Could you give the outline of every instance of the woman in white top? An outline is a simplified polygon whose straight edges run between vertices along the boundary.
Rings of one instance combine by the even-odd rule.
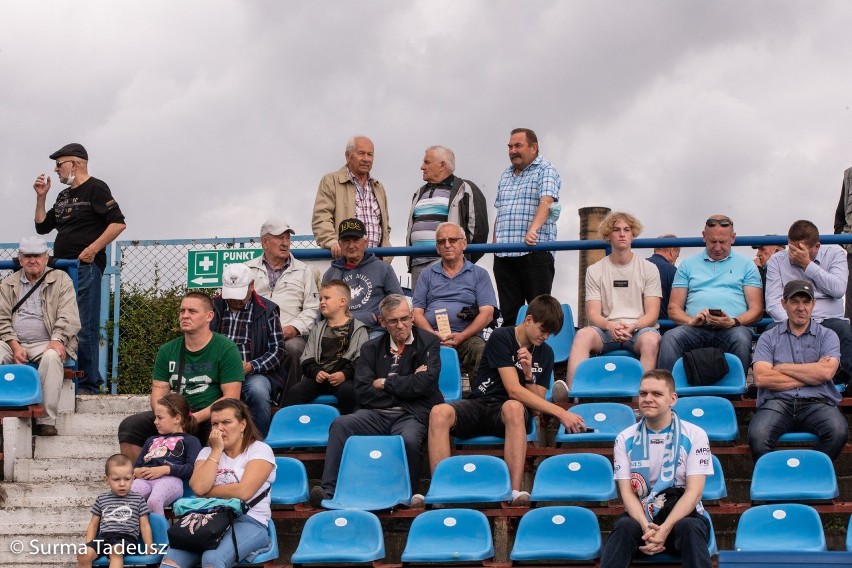
[[[211,405],[211,431],[207,446],[199,453],[190,482],[190,487],[197,496],[227,499],[238,498],[247,502],[268,488],[275,481],[275,460],[272,449],[260,440],[261,436],[252,421],[248,407],[243,402],[233,399],[222,399]],[[218,547],[200,554],[195,552],[171,548],[160,566],[189,568],[200,564],[205,567],[228,568],[269,548],[268,523],[272,521],[269,494],[245,514],[237,517],[232,528],[226,532]],[[239,555],[237,559],[231,534],[232,530],[236,532]]]

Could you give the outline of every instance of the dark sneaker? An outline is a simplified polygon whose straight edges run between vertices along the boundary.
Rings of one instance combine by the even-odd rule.
[[[327,497],[324,492],[320,486],[316,486],[311,489],[309,497],[309,503],[312,507],[317,509],[322,508],[322,501],[326,499]]]
[[[565,403],[569,402],[569,390],[568,386],[566,382],[562,380],[558,380],[553,383],[552,390],[552,396],[553,402],[558,403]]]
[[[55,426],[49,425],[40,424],[35,426],[35,435],[40,436],[57,436],[58,432]]]

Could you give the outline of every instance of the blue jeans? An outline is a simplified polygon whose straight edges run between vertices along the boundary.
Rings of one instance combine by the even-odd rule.
[[[96,264],[80,264],[78,276],[77,301],[81,324],[81,328],[78,334],[78,370],[83,372],[83,377],[78,381],[77,390],[79,394],[91,394],[99,391],[102,381],[99,369],[99,351],[101,287],[101,273]]]
[[[250,409],[253,421],[264,439],[268,433],[271,420],[271,396],[272,388],[270,379],[262,374],[252,374],[246,376],[241,389],[241,397]]]
[[[744,370],[747,374],[750,363],[753,333],[750,327],[741,326],[725,329],[706,327],[696,327],[683,325],[667,331],[662,337],[658,359],[658,367],[671,371],[675,363],[685,352],[702,347],[716,347],[727,353],[731,353],[741,361]]]
[[[181,568],[191,568],[200,565],[204,568],[230,568],[250,556],[254,556],[258,552],[264,551],[270,547],[268,527],[247,515],[243,515],[237,518],[232,528],[226,532],[219,545],[216,549],[208,550],[202,554],[173,548],[169,549],[160,566],[166,567],[175,566]],[[231,532],[233,529],[236,533],[240,558],[236,558]]]
[[[712,564],[708,548],[710,536],[710,525],[706,518],[689,516],[682,519],[675,524],[665,543],[666,551],[679,553],[684,566],[688,568],[710,568]],[[603,550],[600,564],[601,568],[629,568],[635,555],[653,561],[654,557],[638,551],[639,546],[643,544],[641,525],[626,513],[623,513],[616,522]]]
[[[833,461],[839,456],[848,438],[848,423],[838,407],[812,398],[775,398],[766,401],[757,409],[749,424],[748,437],[752,455],[755,462],[761,456],[774,450],[778,438],[783,434],[790,431],[805,431],[817,435],[818,440],[813,449],[826,453]]]

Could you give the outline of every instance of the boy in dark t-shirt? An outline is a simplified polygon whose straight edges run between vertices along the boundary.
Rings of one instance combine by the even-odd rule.
[[[557,418],[568,431],[581,431],[586,429],[581,417],[547,401],[544,397],[553,371],[554,357],[552,348],[544,342],[551,333],[558,333],[563,325],[563,315],[560,303],[550,295],[539,295],[530,304],[525,318],[517,327],[505,327],[495,330],[486,343],[476,378],[471,387],[471,394],[467,399],[433,407],[430,416],[428,437],[430,468],[433,473],[439,462],[450,455],[450,434],[463,438],[485,435],[504,437],[504,458],[509,468],[512,490],[512,506],[529,506],[529,493],[520,489],[526,450],[526,435],[530,428],[533,413],[543,412]]]

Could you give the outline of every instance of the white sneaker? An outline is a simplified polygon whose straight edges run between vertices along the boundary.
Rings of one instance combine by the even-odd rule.
[[[425,508],[425,497],[421,494],[414,494],[411,499],[409,506],[409,508]]]
[[[526,491],[512,490],[512,498],[509,506],[516,507],[530,507],[530,494]]]
[[[569,402],[569,388],[566,382],[562,380],[558,380],[553,383],[551,392],[553,401],[556,403],[565,403]]]

